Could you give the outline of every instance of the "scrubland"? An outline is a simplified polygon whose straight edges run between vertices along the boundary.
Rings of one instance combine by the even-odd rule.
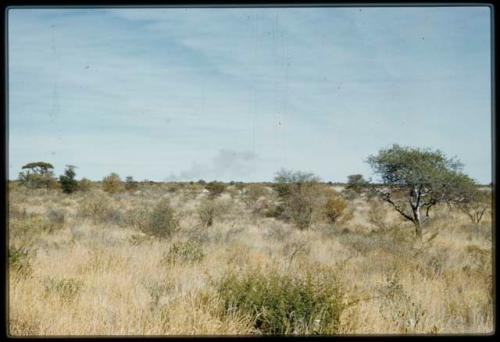
[[[300,229],[294,223],[276,218],[268,208],[277,201],[276,192],[264,185],[251,197],[246,189],[250,186],[229,186],[219,195],[212,199],[202,186],[186,184],[141,185],[137,190],[108,194],[95,184],[89,190],[66,194],[56,190],[32,189],[12,185],[9,191],[9,228],[8,318],[10,335],[157,335],[354,334],[487,334],[493,331],[492,227],[490,211],[480,224],[472,224],[465,215],[444,205],[434,208],[424,226],[422,240],[415,239],[411,222],[406,222],[386,204],[363,195],[348,199],[344,214],[333,223],[318,213],[308,228]],[[153,234],[158,227],[169,230],[163,235]]]

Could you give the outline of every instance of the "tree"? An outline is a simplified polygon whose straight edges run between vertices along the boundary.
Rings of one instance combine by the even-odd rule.
[[[378,154],[369,156],[367,161],[375,172],[382,179],[382,187],[373,189],[379,196],[388,203],[400,214],[415,225],[415,231],[418,238],[422,236],[421,224],[422,220],[421,210],[425,209],[427,217],[430,208],[443,201],[454,201],[456,197],[452,190],[464,176],[461,172],[462,164],[457,160],[448,158],[439,150],[435,150],[404,147],[395,144],[390,148],[380,150]]]
[[[125,189],[129,191],[133,191],[137,189],[138,188],[138,184],[137,183],[133,178],[132,176],[127,176],[125,182]]]
[[[59,182],[64,193],[70,194],[71,193],[75,192],[78,188],[78,182],[75,178],[76,174],[77,173],[73,170],[77,167],[72,165],[67,165],[64,174],[59,177]]]
[[[479,224],[483,217],[491,202],[491,192],[487,190],[484,191],[479,188],[479,184],[469,177],[462,174],[457,177],[455,185],[450,191],[450,195],[447,199],[449,204],[457,208],[468,216],[473,223]]]
[[[54,177],[53,172],[53,165],[49,163],[40,161],[26,164],[22,167],[23,171],[19,173],[19,179],[22,184],[30,188],[53,188],[58,183]]]
[[[349,175],[348,178],[346,189],[352,190],[353,191],[357,193],[360,193],[363,189],[365,187],[368,185],[368,181],[365,180],[361,174],[352,174],[354,175]]]
[[[317,192],[320,178],[311,173],[307,173],[299,171],[293,171],[282,169],[276,173],[274,188],[277,192],[281,202],[279,211],[285,219],[290,219],[301,229],[305,229],[311,224],[316,204]]]

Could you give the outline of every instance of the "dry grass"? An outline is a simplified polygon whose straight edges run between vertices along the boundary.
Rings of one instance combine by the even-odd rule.
[[[471,225],[466,217],[445,207],[436,208],[424,229],[423,243],[412,239],[413,229],[384,206],[360,198],[348,203],[354,216],[350,221],[335,225],[319,221],[303,232],[291,224],[261,215],[250,206],[244,192],[223,193],[217,200],[223,210],[210,227],[200,222],[198,208],[207,195],[198,188],[187,186],[172,191],[167,185],[141,187],[138,191],[111,195],[96,189],[68,195],[55,191],[14,188],[10,194],[9,248],[13,256],[9,264],[9,333],[13,335],[244,335],[255,333],[255,318],[243,311],[227,311],[217,287],[225,276],[258,268],[262,274],[280,274],[299,279],[305,270],[334,277],[343,299],[338,334],[435,334],[492,333],[493,325],[491,220],[487,217],[480,225]],[[138,226],[144,209],[153,209],[162,199],[167,199],[177,215],[179,228],[168,239],[145,235]],[[267,194],[260,190],[255,200]],[[101,206],[91,206],[93,200]]]

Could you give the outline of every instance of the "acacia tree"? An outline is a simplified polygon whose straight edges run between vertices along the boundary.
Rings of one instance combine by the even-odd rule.
[[[40,161],[26,164],[22,167],[23,171],[19,173],[19,179],[21,183],[31,188],[39,188],[44,187],[48,188],[52,186],[56,181],[53,174],[53,170],[54,168],[52,164],[45,162]]]
[[[461,172],[463,165],[456,159],[448,158],[439,150],[435,150],[404,147],[395,144],[390,148],[380,150],[378,154],[369,156],[367,161],[376,174],[380,176],[382,183],[382,187],[374,187],[374,191],[381,199],[390,204],[400,214],[415,225],[415,231],[418,238],[422,237],[421,225],[422,221],[422,209],[428,217],[430,208],[443,201],[452,202],[459,200],[458,193],[451,190],[460,185],[460,181],[468,177]]]

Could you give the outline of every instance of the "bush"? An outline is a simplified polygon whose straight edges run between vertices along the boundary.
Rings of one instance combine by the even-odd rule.
[[[103,178],[102,185],[104,191],[110,193],[117,193],[122,192],[126,189],[122,182],[118,174],[114,173],[111,173],[111,174]]]
[[[244,201],[249,205],[250,205],[256,202],[259,198],[264,196],[268,194],[267,188],[259,184],[250,184],[245,188],[244,195]]]
[[[185,263],[193,263],[201,261],[205,256],[202,249],[201,244],[193,241],[189,241],[185,242],[177,242],[172,244],[168,253],[162,258],[162,263],[166,264]]]
[[[214,181],[209,183],[204,187],[209,191],[209,196],[213,198],[214,198],[220,195],[224,192],[225,188],[225,186],[223,183]]]
[[[300,278],[295,278],[289,275],[280,275],[276,273],[270,273],[266,275],[260,272],[247,272],[243,274],[230,273],[223,278],[218,286],[218,292],[222,299],[227,313],[231,314],[235,311],[252,316],[254,321],[254,326],[257,332],[264,334],[334,334],[338,331],[341,313],[343,309],[340,293],[337,288],[330,280],[326,281],[315,277],[308,271],[305,276]]]
[[[135,181],[134,180],[132,176],[127,176],[126,178],[125,185],[125,189],[128,191],[133,191],[137,190],[138,186],[137,182]]]
[[[149,216],[148,223],[147,225],[143,226],[143,232],[147,234],[155,236],[161,238],[167,238],[171,236],[179,227],[178,220],[174,211],[171,207],[168,199],[162,199],[156,206],[153,210]]]
[[[209,227],[213,225],[215,219],[218,218],[221,213],[221,207],[218,203],[210,199],[206,199],[201,201],[201,202],[197,209],[199,220],[200,218],[201,224],[205,227]]]
[[[82,178],[78,183],[78,189],[85,192],[90,191],[92,188],[92,183],[89,179],[85,178]]]
[[[83,286],[83,282],[80,280],[69,278],[71,279],[58,279],[50,278],[45,281],[45,290],[46,294],[50,294],[54,293],[58,295],[64,302],[72,302],[79,293]]]
[[[76,166],[68,165],[66,169],[65,170],[64,175],[59,176],[59,182],[64,193],[69,194],[75,192],[78,188],[78,182],[75,178],[76,172],[74,171],[75,167]]]
[[[8,256],[9,270],[17,273],[21,275],[26,276],[30,275],[33,271],[31,263],[31,259],[32,255],[30,249],[24,246],[19,247],[11,246],[9,247]]]
[[[340,197],[338,196],[330,196],[327,200],[324,208],[324,212],[327,219],[330,223],[336,223],[341,216],[343,215],[346,210],[347,206],[347,202]]]
[[[109,221],[113,217],[114,211],[107,196],[100,194],[91,194],[84,197],[78,208],[77,215],[82,218],[87,218],[91,219],[96,223],[102,221]]]

